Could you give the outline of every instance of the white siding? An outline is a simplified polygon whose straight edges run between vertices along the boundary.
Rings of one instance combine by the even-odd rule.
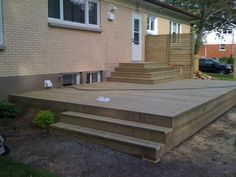
[[[205,40],[205,44],[234,44],[232,43],[236,44],[236,27],[234,27],[232,34],[222,34],[218,36],[217,37],[217,32],[215,31],[210,32],[206,37]]]

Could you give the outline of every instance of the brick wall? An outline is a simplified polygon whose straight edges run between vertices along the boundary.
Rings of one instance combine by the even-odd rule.
[[[110,8],[110,4],[106,1],[101,0],[101,21],[102,33],[71,29],[52,27],[48,27],[48,7],[47,0],[3,0],[4,32],[5,50],[0,52],[0,77],[32,75],[73,72],[93,71],[111,69],[120,62],[131,62],[131,14],[135,12],[142,15],[143,19],[143,50],[142,55],[143,61],[145,56],[145,46],[146,25],[147,13],[143,10],[136,12],[136,4],[127,1],[117,1],[116,5],[118,9],[115,13],[117,18],[112,22],[107,21],[107,13]],[[169,25],[167,18],[164,24]],[[191,29],[186,25],[186,30]],[[164,29],[169,27],[160,26]],[[126,6],[125,2],[129,4]]]
[[[130,21],[126,18],[130,16],[131,9],[120,7],[116,14],[116,20],[113,22],[108,22],[106,16],[109,9],[109,4],[103,1],[101,6],[102,10],[101,19],[102,29],[102,33],[52,27],[48,27],[48,8],[46,0],[39,0],[35,1],[29,0],[13,0],[9,1],[3,1],[4,13],[4,24],[5,50],[0,52],[0,76],[28,75],[47,74],[52,73],[85,71],[102,70],[106,69],[104,63],[108,64],[122,62],[127,62],[131,60],[130,52],[131,48],[130,43]]]
[[[226,44],[226,46],[225,51],[220,51],[219,49],[219,45],[203,45],[200,50],[199,52],[199,56],[211,58],[218,58],[227,57],[227,58],[231,57],[232,53],[235,57],[236,53],[236,44],[234,44],[234,46],[230,44]]]

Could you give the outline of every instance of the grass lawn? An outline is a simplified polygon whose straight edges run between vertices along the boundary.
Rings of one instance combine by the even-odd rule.
[[[213,77],[218,80],[223,80],[236,81],[236,79],[233,78],[233,75],[229,75],[225,74],[223,75],[216,73],[205,73],[208,75]]]
[[[6,156],[2,156],[1,158],[0,156],[0,177],[56,177],[56,176],[51,174],[47,172],[43,172],[32,167],[28,165],[18,162],[15,161],[10,158],[11,157]]]

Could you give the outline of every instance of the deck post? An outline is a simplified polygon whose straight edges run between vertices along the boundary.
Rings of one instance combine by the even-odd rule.
[[[233,78],[236,79],[236,60],[235,62],[236,57],[235,59],[236,55],[232,55],[232,58],[234,58],[234,64],[233,68],[234,66]]]

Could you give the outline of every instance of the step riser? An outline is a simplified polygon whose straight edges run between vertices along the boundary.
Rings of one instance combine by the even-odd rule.
[[[61,119],[61,122],[80,126],[94,129],[101,130],[113,133],[121,134],[124,135],[152,141],[161,143],[165,143],[165,132],[160,132],[137,127],[133,127],[126,125],[119,125],[115,123],[101,121],[88,119],[80,117],[68,116],[62,115],[60,121]]]
[[[152,79],[148,80],[137,79],[125,78],[117,78],[113,77],[115,78],[111,77],[107,78],[107,81],[118,82],[130,83],[141,84],[151,84],[149,85],[154,84],[164,83],[166,82],[173,81],[181,79],[181,77],[176,76],[172,77],[163,79],[151,80]]]
[[[155,83],[154,82],[153,80],[145,80],[139,79],[135,80],[128,78],[116,78],[111,77],[107,78],[107,81],[116,82],[130,83],[141,84],[147,84],[151,85]]]
[[[154,73],[146,74],[136,73],[120,72],[112,72],[111,77],[122,77],[137,78],[142,78],[157,79],[161,77],[167,76],[172,77],[180,74],[180,71],[169,71],[171,72],[166,72]]]
[[[141,69],[137,68],[123,68],[119,67],[121,68],[115,68],[115,71],[122,72],[132,72],[145,73],[158,72],[167,71],[171,71],[175,68],[171,67],[157,68],[151,69],[145,69],[139,68]]]
[[[156,163],[160,160],[160,151],[158,151],[154,148],[150,148],[134,145],[122,142],[111,140],[113,139],[107,139],[96,136],[93,136],[85,134],[72,131],[65,130],[60,128],[52,127],[50,129],[50,133],[56,135],[68,137],[69,136],[81,140],[92,143],[103,145],[112,149],[122,152],[142,157]]]
[[[119,67],[124,68],[143,68],[150,69],[157,68],[161,66],[163,66],[163,64],[151,63],[146,63],[142,64],[136,63],[121,63],[120,62]]]

